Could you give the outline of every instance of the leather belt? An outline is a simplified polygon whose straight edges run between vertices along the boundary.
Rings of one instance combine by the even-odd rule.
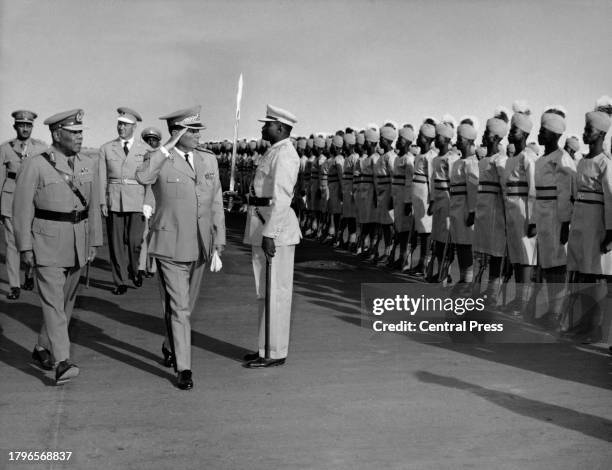
[[[137,180],[128,178],[109,178],[108,180],[109,184],[121,184],[134,185],[138,185],[140,184]]]
[[[248,205],[258,207],[265,207],[270,206],[270,205],[272,198],[262,197],[258,197],[249,195],[248,200]]]
[[[16,172],[7,172],[6,177],[9,179],[14,179],[12,180],[16,179]]]
[[[55,221],[68,222],[75,224],[87,219],[89,214],[87,208],[83,210],[78,211],[64,212],[60,212],[40,209],[36,208],[34,214],[36,218]]]

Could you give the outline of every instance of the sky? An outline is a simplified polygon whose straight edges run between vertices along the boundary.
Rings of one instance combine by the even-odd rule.
[[[11,111],[26,108],[38,113],[33,136],[50,142],[49,132],[41,122],[50,115],[74,108],[85,109],[84,145],[96,147],[116,137],[116,107],[129,106],[144,116],[140,129],[153,124],[168,133],[159,116],[198,104],[202,105],[203,141],[233,138],[238,76],[243,72],[244,86],[238,138],[260,138],[261,124],[256,120],[264,116],[267,103],[292,111],[299,119],[293,135],[333,131],[348,126],[360,128],[389,119],[418,126],[426,116],[475,115],[483,125],[499,104],[510,108],[515,99],[524,99],[531,105],[536,123],[532,139],[536,139],[539,117],[546,105],[562,104],[568,112],[567,132],[581,135],[585,112],[591,110],[599,95],[612,95],[612,1],[608,0],[456,0],[416,1],[399,0],[98,0],[0,0],[0,139],[13,138]]]

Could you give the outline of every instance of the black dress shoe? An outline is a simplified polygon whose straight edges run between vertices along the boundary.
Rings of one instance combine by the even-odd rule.
[[[191,370],[184,370],[178,372],[177,377],[177,387],[182,390],[187,390],[192,389],[194,385],[193,383]]]
[[[155,275],[155,273],[151,272],[147,270],[146,272],[145,270],[144,276],[147,278],[153,278]]]
[[[6,298],[9,300],[15,300],[19,299],[20,295],[20,288],[18,287],[11,287],[9,293],[7,293]]]
[[[143,271],[141,270],[139,270],[136,275],[133,279],[133,282],[136,287],[141,287],[143,283]]]
[[[270,367],[279,366],[284,364],[286,360],[285,358],[277,359],[267,359],[259,357],[258,358],[249,362],[244,365],[248,368],[265,368]]]
[[[53,362],[51,358],[51,355],[49,351],[45,349],[38,349],[35,347],[32,353],[32,358],[36,363],[39,367],[45,370],[53,370]]]
[[[32,277],[26,277],[22,286],[20,287],[24,290],[30,291],[34,289],[34,278]]]
[[[79,369],[77,365],[72,363],[68,360],[64,360],[59,363],[56,368],[55,376],[56,380],[56,385],[60,385],[79,375]]]
[[[114,289],[112,290],[112,294],[117,295],[122,295],[126,293],[127,291],[127,286],[125,285],[119,285]]]
[[[257,359],[260,357],[258,352],[252,352],[254,353],[250,353],[243,356],[244,361],[245,361],[249,362]]]
[[[174,358],[172,352],[168,349],[166,348],[165,344],[162,344],[163,364],[166,367],[172,367],[174,363]]]

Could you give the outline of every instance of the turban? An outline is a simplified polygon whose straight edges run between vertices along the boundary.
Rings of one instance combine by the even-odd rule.
[[[299,139],[297,142],[297,144],[298,148],[302,149],[306,149],[307,143],[306,139]]]
[[[436,125],[435,130],[437,134],[441,135],[446,138],[451,139],[454,137],[454,130],[449,124],[442,122]]]
[[[351,133],[347,133],[344,137],[344,142],[348,145],[355,145],[356,141],[355,134]]]
[[[521,113],[515,113],[512,117],[511,121],[512,125],[513,125],[525,132],[529,134],[533,128],[533,124],[530,117],[528,115]]]
[[[409,142],[413,142],[415,139],[414,130],[408,127],[404,127],[399,130],[399,135]]]
[[[571,136],[566,139],[566,145],[575,152],[580,150],[580,142],[576,136]]]
[[[426,123],[421,125],[420,130],[419,132],[425,136],[429,138],[435,138],[435,131],[436,133],[435,127],[431,124]]]
[[[474,126],[473,126],[469,124],[465,123],[458,126],[457,134],[464,138],[472,141],[476,139],[477,137],[477,132]]]
[[[325,139],[324,139],[321,137],[316,137],[314,140],[314,144],[316,148],[325,148]]]
[[[365,137],[364,133],[359,133],[356,138],[356,142],[361,145],[363,145],[365,142]]]
[[[344,139],[339,135],[334,135],[332,141],[333,145],[337,147],[343,147],[344,141]]]
[[[497,136],[501,138],[505,137],[508,131],[508,124],[501,119],[497,118],[491,118],[487,120],[486,127],[490,134]]]
[[[547,112],[542,115],[541,120],[541,126],[546,129],[554,133],[559,135],[564,133],[566,128],[565,120],[560,114]]]
[[[395,141],[397,137],[397,131],[393,128],[389,126],[385,126],[380,130],[381,137],[391,141]]]
[[[375,130],[370,128],[365,131],[365,140],[372,143],[378,143],[380,138],[379,133],[379,132]]]
[[[606,113],[601,111],[592,111],[585,114],[586,123],[591,125],[593,128],[603,132],[607,132],[610,128],[611,124],[611,120],[610,116]]]

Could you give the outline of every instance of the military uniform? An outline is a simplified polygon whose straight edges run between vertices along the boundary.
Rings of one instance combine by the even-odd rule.
[[[377,201],[374,183],[374,170],[375,162],[380,158],[379,154],[375,152],[373,155],[367,155],[359,161],[359,175],[361,182],[359,190],[362,207],[362,211],[360,213],[360,223],[376,223],[378,220],[378,215],[375,205]]]
[[[17,247],[21,252],[33,251],[36,268],[36,274],[44,321],[38,340],[38,345],[50,351],[56,362],[66,362],[71,354],[68,328],[74,305],[81,269],[88,262],[89,248],[101,246],[103,242],[99,198],[98,161],[81,154],[69,158],[54,144],[46,152],[48,159],[43,154],[26,159],[17,180],[14,195],[13,210]],[[82,110],[73,110],[53,116],[45,121],[52,130],[65,129],[72,132],[82,130]]]
[[[545,269],[567,265],[567,246],[560,243],[561,224],[565,222],[570,223],[572,211],[572,189],[575,184],[576,171],[574,162],[567,152],[558,148],[556,151],[538,158],[535,163],[535,174],[534,179],[536,187],[536,200],[534,206],[534,220],[537,230],[537,242],[540,247],[538,260],[541,267]]]
[[[146,222],[142,210],[145,199],[145,187],[136,180],[135,175],[137,168],[141,165],[148,150],[146,145],[138,141],[132,136],[130,140],[124,141],[118,138],[104,144],[100,149],[99,167],[101,200],[108,207],[108,214],[106,222],[109,245],[109,249],[113,280],[117,287],[125,285],[130,277],[134,278],[138,274],[140,248],[143,240],[143,235]],[[137,113],[127,108],[118,108],[120,119],[124,116],[129,116],[134,123],[141,120]],[[129,114],[121,112],[128,109]]]
[[[342,207],[342,216],[345,218],[356,218],[357,214],[356,203],[353,195],[354,193],[354,174],[359,158],[358,154],[354,153],[344,159],[342,174],[342,198],[343,202]]]
[[[448,242],[448,238],[450,225],[449,213],[450,203],[450,177],[449,175],[451,167],[457,159],[457,153],[450,151],[443,155],[437,155],[432,161],[432,167],[431,202],[433,206],[431,235],[433,240],[443,245]]]
[[[329,198],[329,212],[333,215],[342,213],[342,201],[341,197],[342,195],[341,178],[343,173],[344,159],[343,155],[338,155],[329,159],[328,172]]]
[[[506,221],[508,252],[510,263],[517,264],[535,266],[537,262],[536,237],[528,238],[527,233],[528,225],[534,223],[534,212],[533,207],[536,195],[535,182],[535,162],[537,157],[532,150],[526,148],[520,154],[506,160],[500,179],[504,193],[504,203],[506,214]]]
[[[32,138],[22,141],[17,138],[0,144],[0,216],[4,225],[4,230],[6,246],[6,264],[9,286],[11,290],[20,288],[20,257],[15,242],[15,238],[12,207],[16,179],[26,158],[39,154],[48,147],[44,142]],[[13,115],[15,119],[15,123],[20,122],[32,123],[37,114],[26,111],[16,111]]]
[[[374,166],[375,186],[377,205],[377,218],[376,222],[383,225],[389,225],[393,224],[393,212],[391,196],[391,190],[392,186],[391,181],[394,163],[397,156],[394,150],[390,150],[378,158]]]
[[[453,244],[468,245],[472,245],[473,239],[473,226],[468,227],[466,223],[469,213],[475,211],[478,189],[478,161],[476,156],[474,155],[461,159],[457,159],[452,163],[449,174],[450,184],[450,205],[449,210],[451,239]]]
[[[136,178],[143,185],[150,184],[156,201],[156,211],[151,220],[149,238],[149,253],[157,259],[164,314],[170,316],[172,336],[165,341],[174,346],[176,370],[180,372],[191,370],[191,331],[190,320],[200,289],[205,263],[212,256],[214,246],[225,245],[225,224],[221,185],[218,164],[214,154],[207,151],[194,149],[187,154],[175,147],[169,151],[162,147],[156,151],[148,153],[143,164],[136,172]],[[170,126],[174,125],[196,129],[204,128],[200,122],[199,107],[174,112],[159,119],[166,119]]]
[[[256,198],[250,202],[243,242],[252,246],[252,259],[255,281],[255,286],[259,307],[259,346],[258,351],[260,358],[265,358],[265,307],[264,303],[266,288],[266,257],[262,247],[262,237],[273,238],[276,249],[275,255],[271,258],[269,327],[270,331],[269,358],[275,360],[287,358],[289,342],[295,246],[300,242],[301,234],[297,218],[290,206],[293,189],[297,179],[299,164],[299,158],[289,138],[276,142],[263,156],[254,178],[252,192]],[[289,113],[279,108],[268,106],[266,119],[295,124],[295,118]]]
[[[600,247],[604,239],[606,230],[612,230],[612,158],[604,153],[591,158],[583,158],[578,162],[576,187],[574,193],[575,204],[571,222],[567,253],[567,266],[569,271],[578,271],[583,274],[612,275],[612,250],[602,254]]]
[[[500,175],[503,171],[503,166],[507,159],[503,154],[498,153],[489,157],[482,158],[478,163],[478,171],[479,175],[478,190],[475,212],[473,247],[474,251],[497,257],[504,256],[506,247],[506,226],[500,179]]]
[[[405,204],[411,202],[412,181],[414,169],[414,156],[409,151],[405,155],[399,156],[394,161],[392,181],[392,193],[394,212],[394,226],[397,232],[401,233],[409,231],[412,226],[412,216],[405,216],[404,209]]]
[[[430,192],[430,182],[433,172],[432,161],[437,154],[436,149],[431,149],[426,152],[415,156],[412,192],[411,198],[412,204],[415,229],[417,233],[431,233],[432,229],[432,217],[427,214],[428,203],[431,197]]]

